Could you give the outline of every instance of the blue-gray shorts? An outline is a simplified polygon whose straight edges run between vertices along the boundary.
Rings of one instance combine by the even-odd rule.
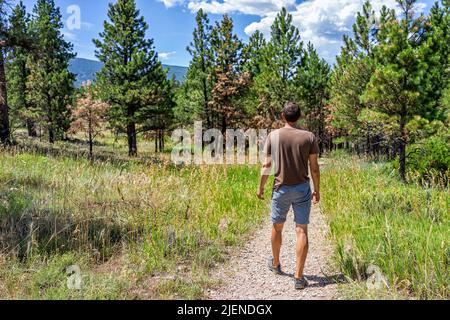
[[[309,181],[301,184],[288,186],[285,184],[273,191],[272,200],[272,208],[271,219],[274,224],[281,224],[286,222],[286,217],[292,205],[294,216],[294,220],[296,224],[306,225],[309,224],[310,212],[311,210],[312,194]]]

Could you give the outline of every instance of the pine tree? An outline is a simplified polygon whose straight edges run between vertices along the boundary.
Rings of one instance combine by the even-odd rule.
[[[262,33],[257,29],[249,38],[249,43],[244,47],[243,52],[243,65],[244,63],[243,69],[251,74],[253,78],[261,73],[261,68],[263,63],[264,55],[264,51],[267,44],[265,39]]]
[[[363,5],[363,13],[357,12],[356,22],[353,26],[354,42],[355,40],[356,47],[363,55],[367,56],[371,56],[374,45],[376,41],[376,32],[377,34],[375,13],[372,8],[370,1],[366,1]]]
[[[309,129],[317,134],[319,141],[319,145],[321,152],[323,152],[325,136],[325,120],[326,112],[325,108],[328,100],[328,89],[330,73],[330,67],[326,61],[320,58],[316,51],[311,43],[308,43],[307,48],[304,54],[301,62],[298,67],[295,80],[298,85],[298,89],[299,99],[305,109],[304,111],[307,115],[307,121]]]
[[[162,94],[162,98],[159,103],[157,107],[156,111],[153,112],[153,116],[150,119],[145,125],[156,132],[155,145],[155,152],[163,152],[165,147],[164,142],[165,131],[171,129],[174,123],[175,98],[174,89],[177,84],[173,81],[165,81],[165,83],[161,90]]]
[[[66,132],[70,126],[70,112],[68,107],[72,100],[72,95],[74,91],[74,84],[75,76],[68,69],[70,60],[75,57],[71,44],[65,40],[61,31],[63,27],[62,17],[59,9],[55,4],[53,0],[38,0],[33,10],[33,16],[30,24],[30,28],[36,43],[37,49],[29,60],[30,73],[28,77],[27,86],[28,101],[36,111],[40,118],[41,122],[48,132],[48,138],[50,143],[54,143],[56,139],[64,138]]]
[[[10,135],[9,112],[7,92],[5,66],[5,53],[6,49],[10,43],[9,35],[7,25],[7,18],[6,14],[7,6],[7,2],[4,0],[0,0],[0,143],[5,144],[10,142]]]
[[[224,15],[222,20],[215,25],[211,33],[211,44],[213,55],[213,67],[215,73],[219,72],[224,73],[231,71],[237,74],[241,71],[242,53],[243,43],[233,31],[233,21],[228,15]]]
[[[196,19],[197,25],[193,32],[193,40],[187,48],[192,57],[188,72],[188,80],[186,85],[192,94],[192,90],[197,90],[201,99],[200,103],[201,107],[196,108],[207,122],[208,127],[211,127],[212,121],[208,105],[211,99],[210,94],[212,86],[210,79],[212,59],[212,53],[210,40],[212,27],[211,26],[207,14],[201,9],[197,12]]]
[[[408,140],[406,125],[411,116],[418,112],[420,99],[420,86],[424,84],[423,62],[424,58],[420,49],[422,39],[421,34],[423,28],[422,19],[414,19],[414,5],[417,0],[397,0],[402,12],[403,20],[390,20],[386,26],[387,30],[387,36],[384,41],[377,46],[375,54],[376,68],[367,87],[363,100],[372,107],[389,115],[398,117],[398,124],[399,128],[398,137],[399,173],[402,180],[406,180],[406,147]]]
[[[96,56],[105,64],[97,76],[98,85],[103,97],[111,106],[109,114],[110,121],[117,129],[127,132],[129,156],[137,156],[137,125],[144,123],[153,117],[164,97],[165,88],[168,84],[166,73],[163,69],[153,45],[153,39],[146,39],[147,24],[137,8],[134,0],[119,0],[115,3],[109,5],[108,15],[109,21],[104,21],[104,31],[100,33],[101,40],[93,40],[97,48]]]
[[[30,36],[23,37],[23,35],[12,31],[8,22],[7,14],[8,8],[12,8],[12,3],[7,0],[0,0],[0,143],[6,144],[10,142],[10,128],[8,99],[7,88],[7,81],[5,69],[5,56],[8,50],[10,50],[19,47],[23,48],[31,52],[35,50],[34,42]]]
[[[237,106],[236,97],[241,95],[248,85],[249,81],[249,74],[242,71],[242,55],[243,43],[233,31],[233,21],[228,15],[224,15],[221,23],[217,22],[211,33],[211,45],[213,53],[213,72],[214,86],[212,90],[212,101],[209,103],[216,117],[220,122],[223,134],[226,132],[227,126],[241,115],[242,109]]]
[[[449,1],[447,5],[443,2],[441,7],[436,1],[427,18],[423,17],[424,21],[424,27],[422,31],[423,42],[420,55],[424,57],[424,66],[427,70],[424,74],[425,79],[421,87],[421,102],[419,103],[420,109],[420,115],[430,121],[437,119],[444,120],[444,110],[439,107],[439,101],[450,80],[450,16]]]
[[[302,44],[299,31],[292,23],[292,15],[288,13],[284,7],[276,17],[271,29],[271,38],[268,44],[270,56],[269,58],[278,72],[282,82],[286,83],[294,77],[297,65],[300,61],[302,53]]]
[[[271,37],[264,51],[264,61],[261,65],[261,72],[254,80],[259,96],[260,101],[259,112],[261,116],[270,118],[270,122],[275,122],[285,102],[295,99],[295,88],[293,88],[293,80],[298,64],[301,59],[303,48],[303,44],[301,41],[299,31],[292,23],[292,15],[288,13],[284,7],[276,18],[271,28]]]
[[[7,78],[9,90],[9,101],[12,117],[18,122],[25,122],[29,136],[36,136],[36,130],[35,123],[32,116],[32,112],[27,102],[26,95],[26,82],[30,72],[26,62],[30,56],[30,50],[27,49],[20,46],[16,46],[10,50],[8,55],[7,72]],[[18,5],[14,9],[9,20],[11,36],[23,39],[29,37],[29,28],[30,18],[22,1],[20,1]]]
[[[374,51],[380,41],[386,38],[386,26],[390,21],[395,20],[395,14],[392,10],[388,10],[385,6],[381,9],[380,17],[377,21],[375,14],[369,1],[366,1],[363,6],[363,12],[357,14],[356,22],[353,26],[353,37],[344,36],[344,45],[334,67],[331,77],[331,84],[330,88],[331,102],[333,106],[333,117],[334,125],[355,142],[359,153],[361,146],[365,146],[365,153],[373,152],[372,144],[379,145],[379,141],[372,143],[373,137],[378,137],[381,133],[373,130],[376,126],[364,117],[366,110],[369,106],[361,99],[372,76],[375,68],[374,57]]]
[[[253,85],[253,80],[261,75],[264,62],[264,56],[267,44],[263,34],[257,29],[250,37],[248,43],[244,46],[242,54],[242,70],[249,73],[251,84],[242,98],[242,104],[247,115],[251,117],[251,127],[266,127],[264,123],[268,120],[257,113],[260,105],[260,93],[257,86]]]

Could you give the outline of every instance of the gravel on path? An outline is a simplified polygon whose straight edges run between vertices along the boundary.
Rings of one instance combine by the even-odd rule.
[[[208,299],[235,300],[325,300],[338,299],[337,286],[334,275],[329,274],[332,249],[327,236],[328,227],[318,206],[315,206],[311,213],[311,223],[309,227],[309,242],[310,246],[305,268],[305,275],[310,285],[305,290],[295,291],[293,275],[295,268],[295,248],[296,236],[292,213],[289,214],[283,233],[283,243],[281,257],[283,275],[275,275],[268,270],[267,260],[271,255],[270,235],[272,226],[269,215],[266,222],[243,247],[234,250],[226,263],[215,268],[211,274],[221,280],[222,286],[208,290],[207,295]]]

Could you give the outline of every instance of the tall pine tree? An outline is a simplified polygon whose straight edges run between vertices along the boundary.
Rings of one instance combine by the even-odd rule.
[[[402,20],[395,19],[388,21],[385,26],[387,34],[386,38],[377,46],[375,54],[376,68],[370,80],[363,98],[365,102],[375,109],[397,118],[399,127],[398,138],[399,170],[400,177],[405,181],[406,175],[406,147],[408,140],[406,125],[413,115],[418,113],[420,106],[420,87],[426,84],[424,80],[424,60],[423,51],[420,47],[423,40],[421,35],[423,28],[422,19],[414,19],[414,7],[416,0],[397,0],[402,12]]]
[[[214,86],[212,90],[212,100],[210,104],[216,120],[216,125],[218,121],[222,129],[222,133],[225,134],[228,125],[235,124],[236,119],[242,114],[242,109],[238,104],[236,98],[240,96],[247,87],[249,82],[249,73],[242,71],[242,55],[243,43],[233,31],[233,21],[228,15],[224,15],[221,22],[217,22],[211,33],[211,43],[213,54],[213,72]]]
[[[23,122],[27,128],[29,136],[36,136],[35,120],[34,120],[26,98],[26,82],[30,72],[26,62],[30,56],[30,50],[20,46],[15,46],[10,51],[8,55],[7,74],[7,78],[9,90],[9,102],[12,116],[20,126]],[[29,37],[29,28],[30,18],[22,1],[20,1],[18,5],[14,8],[9,20],[10,28],[10,33],[13,37],[20,38],[25,38]]]
[[[250,37],[248,42],[243,49],[243,71],[248,72],[252,81],[261,74],[264,62],[264,54],[267,46],[267,42],[262,33],[257,29]],[[243,98],[244,99],[243,104],[245,111],[248,115],[252,115],[251,123],[252,127],[263,127],[267,119],[258,114],[258,108],[260,104],[260,92],[258,92],[258,88],[252,83]]]
[[[164,93],[168,84],[168,80],[153,45],[153,40],[146,38],[147,24],[137,8],[134,0],[119,0],[115,3],[109,5],[108,15],[109,21],[104,21],[104,31],[100,33],[100,40],[93,40],[97,48],[96,55],[104,64],[103,68],[97,75],[98,85],[105,99],[111,106],[109,114],[110,120],[116,127],[127,132],[129,156],[137,156],[137,125],[147,122],[157,110],[164,98]]]
[[[326,112],[325,108],[328,101],[328,89],[330,73],[330,67],[326,61],[320,58],[316,51],[311,43],[308,43],[307,48],[301,62],[298,67],[295,80],[298,85],[298,90],[299,98],[304,108],[305,113],[307,113],[307,123],[310,130],[316,133],[319,139],[319,144],[321,152],[323,152],[325,136],[325,118]]]
[[[192,57],[188,72],[188,81],[189,91],[193,90],[197,90],[201,99],[200,103],[202,108],[196,108],[201,110],[202,118],[206,120],[209,128],[212,124],[212,120],[208,105],[211,99],[210,94],[212,85],[210,76],[211,72],[212,57],[212,53],[210,40],[212,27],[211,26],[207,14],[201,9],[197,12],[196,19],[196,27],[193,32],[193,40],[187,48]]]
[[[28,77],[27,86],[28,100],[33,106],[40,118],[40,122],[44,126],[48,133],[48,139],[51,144],[57,139],[64,138],[66,132],[70,126],[70,112],[68,108],[72,101],[72,97],[74,90],[74,85],[75,75],[68,70],[70,60],[75,57],[71,44],[65,40],[61,31],[63,27],[62,17],[59,9],[55,4],[54,0],[38,0],[33,10],[33,16],[30,24],[30,28],[36,43],[37,49],[29,60],[30,74]]]
[[[277,16],[271,28],[271,37],[264,51],[264,61],[261,65],[261,73],[254,79],[260,100],[259,113],[264,117],[268,117],[272,122],[276,121],[285,102],[295,99],[295,88],[293,88],[293,81],[297,67],[302,55],[303,49],[303,44],[300,38],[299,30],[293,25],[292,16],[284,7]]]
[[[258,29],[250,36],[248,44],[243,49],[244,70],[250,72],[251,76],[254,77],[260,74],[264,58],[264,51],[267,44],[263,34]]]
[[[4,144],[9,143],[10,139],[9,109],[8,103],[7,92],[6,80],[5,63],[5,53],[7,48],[10,43],[10,34],[8,33],[7,18],[7,4],[5,0],[0,0],[0,143]]]
[[[424,57],[424,67],[426,68],[424,85],[421,86],[421,90],[420,115],[430,121],[435,119],[444,120],[446,111],[439,107],[439,101],[445,89],[449,84],[450,76],[450,1],[443,0],[441,7],[437,1],[430,11],[429,16],[425,20],[425,24],[423,30],[423,43],[420,54]]]
[[[375,14],[369,1],[366,1],[363,6],[362,13],[358,13],[355,24],[353,26],[353,37],[344,36],[344,45],[334,67],[331,77],[330,93],[333,110],[334,125],[348,138],[350,138],[358,151],[364,147],[367,154],[372,151],[372,136],[378,136],[379,132],[374,132],[375,126],[365,117],[367,109],[370,106],[361,99],[372,76],[375,68],[374,57],[374,51],[379,42],[386,38],[386,32],[384,27],[390,21],[395,20],[395,13],[384,6],[381,11],[379,19],[375,19]]]

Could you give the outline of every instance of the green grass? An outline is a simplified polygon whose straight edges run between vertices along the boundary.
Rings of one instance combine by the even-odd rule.
[[[141,143],[141,158],[131,160],[126,154],[125,139],[115,140],[108,134],[94,150],[100,156],[92,163],[85,159],[86,145],[59,141],[54,147],[34,139],[21,141],[22,148],[0,151],[0,299],[142,299],[146,298],[193,299],[203,298],[205,288],[217,284],[208,276],[212,266],[227,259],[227,247],[241,244],[246,235],[257,227],[268,212],[267,203],[257,200],[254,193],[258,182],[259,168],[255,166],[173,166],[168,162],[168,154],[154,155],[151,143]],[[322,186],[322,208],[330,224],[332,237],[336,244],[335,261],[350,283],[342,286],[342,294],[348,298],[408,298],[449,299],[449,209],[450,203],[449,190],[401,184],[389,165],[362,162],[340,154],[326,160]],[[373,291],[366,287],[366,270],[371,265],[377,265],[388,280],[389,288]],[[81,290],[67,289],[67,268],[74,265],[80,267],[82,278]]]
[[[41,299],[45,300],[49,299],[53,300],[62,299],[107,299],[132,298],[128,291],[131,283],[123,277],[111,273],[99,272],[92,268],[93,264],[89,262],[89,257],[86,255],[77,255],[73,253],[61,254],[63,255],[42,256],[36,255],[22,262],[12,258],[0,263],[0,293],[2,299]],[[69,277],[67,268],[72,265],[76,265],[80,268],[82,280],[82,286],[78,289],[69,289],[68,284]]]
[[[20,151],[4,150],[0,152],[0,260],[0,298],[108,299],[113,298],[141,298],[134,288],[145,286],[144,282],[153,276],[177,274],[181,265],[186,268],[176,281],[154,285],[155,297],[198,298],[208,284],[203,275],[216,263],[224,260],[227,246],[239,244],[245,234],[259,224],[267,209],[266,204],[257,200],[254,194],[260,168],[243,166],[228,167],[222,166],[178,167],[163,163],[148,165],[134,161],[92,163],[79,157],[49,156]],[[83,289],[76,291],[67,289],[66,267],[79,264],[83,275]]]
[[[352,282],[350,286],[346,285],[345,296],[352,298],[399,298],[448,299],[450,290],[449,260],[450,256],[450,229],[449,220],[450,194],[448,189],[429,188],[425,189],[417,185],[407,185],[400,183],[395,173],[390,171],[388,166],[382,164],[366,163],[347,157],[341,157],[328,161],[323,177],[322,189],[323,197],[322,208],[330,223],[332,237],[336,244],[335,260],[343,273]],[[389,288],[376,292],[368,290],[365,284],[366,270],[370,264],[379,267],[388,280]]]

